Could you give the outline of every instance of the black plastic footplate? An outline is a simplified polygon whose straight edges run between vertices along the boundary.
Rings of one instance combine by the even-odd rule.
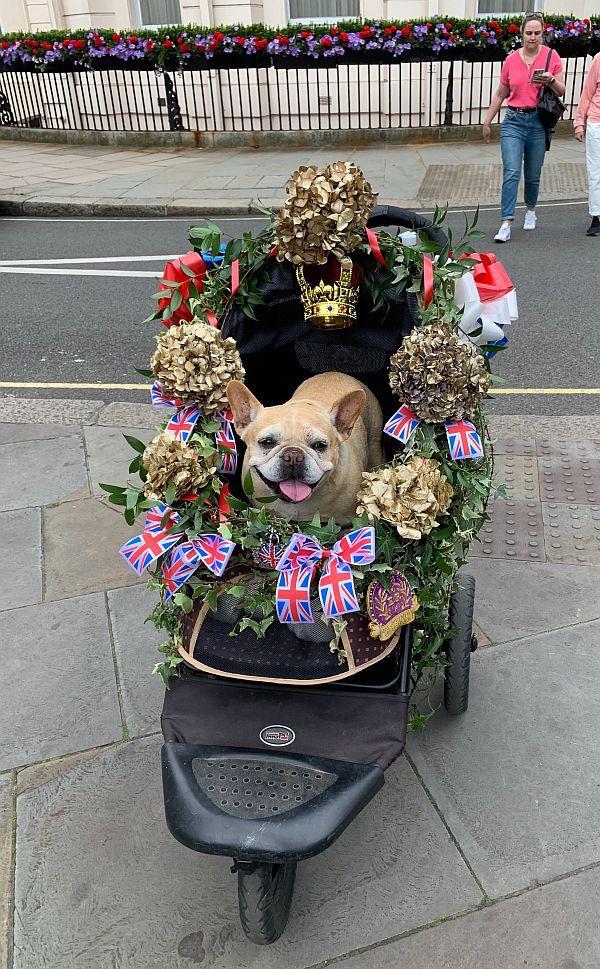
[[[167,742],[162,747],[162,772],[166,821],[171,834],[184,845],[199,852],[273,863],[295,862],[316,855],[333,843],[384,784],[384,771],[377,765],[359,765],[314,757],[287,755],[281,753]]]

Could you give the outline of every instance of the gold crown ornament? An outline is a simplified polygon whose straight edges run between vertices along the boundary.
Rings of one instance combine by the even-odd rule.
[[[316,328],[327,329],[339,329],[351,327],[357,319],[358,286],[352,286],[351,282],[353,267],[351,262],[348,266],[341,265],[339,280],[330,283],[320,280],[314,287],[309,285],[304,274],[304,268],[301,264],[296,267],[296,276],[300,289],[300,295],[304,309],[304,318],[306,323]]]

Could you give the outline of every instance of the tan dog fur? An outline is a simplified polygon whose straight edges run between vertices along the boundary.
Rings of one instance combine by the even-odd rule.
[[[278,500],[266,506],[272,514],[307,522],[318,511],[323,518],[332,516],[342,524],[355,514],[356,496],[362,482],[362,473],[385,461],[381,440],[383,420],[380,406],[371,391],[355,378],[338,372],[330,372],[309,378],[302,383],[289,401],[281,405],[264,407],[244,384],[234,380],[229,383],[227,392],[237,432],[247,446],[243,467],[243,476],[250,472],[254,486],[253,504],[261,507],[255,498],[279,495]]]

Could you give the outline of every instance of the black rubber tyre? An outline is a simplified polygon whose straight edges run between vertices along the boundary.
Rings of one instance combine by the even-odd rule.
[[[475,578],[468,575],[459,575],[457,579],[459,586],[451,595],[449,614],[450,627],[456,627],[455,635],[446,642],[447,665],[444,671],[445,680],[444,687],[444,706],[449,714],[456,715],[464,713],[468,708],[470,663],[473,638],[473,620],[475,593]]]
[[[290,910],[296,873],[296,863],[288,864],[273,864],[259,863],[253,871],[238,869],[238,895],[240,919],[245,934],[250,941],[258,945],[266,945],[275,942],[281,935],[286,925]]]

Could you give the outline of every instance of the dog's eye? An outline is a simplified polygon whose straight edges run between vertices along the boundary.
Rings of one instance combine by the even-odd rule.
[[[312,446],[314,450],[318,452],[322,452],[326,450],[328,446],[328,441],[316,441]]]
[[[258,444],[262,447],[269,449],[273,447],[275,443],[275,438],[271,436],[267,436],[259,440]]]

